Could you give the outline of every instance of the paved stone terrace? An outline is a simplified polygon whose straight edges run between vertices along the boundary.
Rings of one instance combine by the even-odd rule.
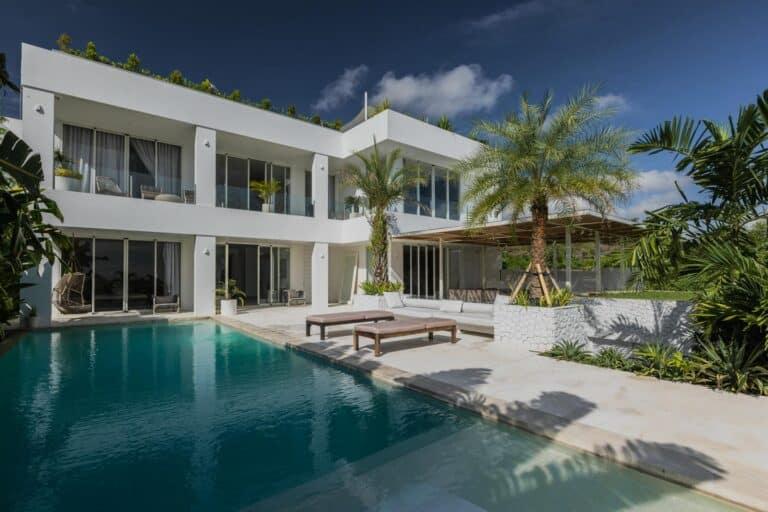
[[[656,380],[627,373],[550,359],[521,348],[494,343],[487,337],[460,333],[459,343],[451,346],[447,337],[436,333],[434,342],[428,342],[426,335],[382,341],[383,356],[375,359],[371,343],[361,339],[361,351],[352,350],[351,326],[329,327],[327,341],[320,341],[318,331],[305,338],[303,318],[310,312],[308,306],[254,310],[234,318],[215,317],[218,321],[282,345],[287,345],[369,374],[375,379],[416,390],[483,415],[487,418],[511,424],[569,445],[696,488],[707,493],[759,510],[768,510],[768,399],[714,391],[700,386]]]

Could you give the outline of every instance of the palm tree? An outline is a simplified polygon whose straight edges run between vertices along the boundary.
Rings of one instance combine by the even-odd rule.
[[[20,91],[19,87],[11,81],[6,65],[6,56],[4,53],[0,53],[0,89],[7,87],[16,92],[19,93]]]
[[[388,283],[388,262],[387,257],[389,237],[392,219],[387,211],[398,202],[404,199],[409,188],[421,183],[417,170],[407,165],[395,170],[395,165],[400,159],[401,153],[398,148],[387,155],[381,154],[374,138],[373,152],[367,156],[362,153],[355,153],[362,163],[362,167],[350,166],[343,171],[343,181],[361,192],[363,205],[368,211],[368,219],[371,226],[370,246],[373,283],[380,285]]]
[[[601,108],[597,100],[597,88],[587,86],[558,109],[553,111],[553,96],[548,92],[541,103],[530,103],[526,94],[521,97],[519,111],[510,113],[500,122],[481,121],[476,126],[473,133],[489,140],[475,154],[457,164],[457,170],[467,177],[469,184],[462,201],[470,205],[468,220],[471,226],[483,225],[490,216],[510,212],[512,230],[522,214],[530,211],[533,227],[531,246],[531,268],[545,268],[546,242],[546,226],[551,206],[567,213],[575,211],[579,203],[585,203],[604,214],[612,210],[615,202],[626,199],[634,186],[635,174],[629,169],[626,148],[627,132],[600,123],[614,112],[610,109]],[[542,289],[534,278],[531,284],[533,298],[542,295]]]

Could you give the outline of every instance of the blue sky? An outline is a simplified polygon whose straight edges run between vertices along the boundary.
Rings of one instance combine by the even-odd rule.
[[[395,108],[435,119],[445,112],[463,132],[478,118],[498,118],[516,106],[520,92],[528,91],[535,99],[551,88],[560,100],[576,92],[584,83],[601,83],[604,100],[621,110],[613,122],[639,134],[676,114],[723,120],[768,87],[768,36],[768,2],[761,0],[708,1],[657,0],[533,0],[513,2],[330,2],[188,2],[162,1],[102,2],[83,0],[61,0],[54,2],[6,0],[2,9],[4,27],[0,33],[0,51],[6,52],[12,77],[18,79],[21,41],[52,48],[60,32],[70,33],[76,48],[93,39],[100,53],[121,61],[132,51],[138,54],[144,66],[163,75],[177,68],[194,81],[209,78],[220,90],[240,89],[244,96],[257,100],[268,96],[277,107],[294,103],[302,113],[320,113],[324,118],[348,120],[362,107],[362,91],[367,90],[372,99],[388,97]],[[676,198],[671,160],[661,156],[632,158],[644,189],[618,211],[629,218]],[[18,100],[10,95],[2,99],[4,114],[18,116]]]

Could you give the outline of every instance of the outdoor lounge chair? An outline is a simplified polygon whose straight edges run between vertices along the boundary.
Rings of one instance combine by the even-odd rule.
[[[62,276],[53,289],[53,304],[60,313],[67,314],[78,314],[92,312],[91,304],[86,304],[84,298],[85,273],[67,273]]]
[[[160,195],[160,190],[153,186],[140,185],[141,198],[144,199],[154,200],[159,193]]]
[[[112,178],[105,176],[96,176],[96,193],[101,194],[119,196],[125,196],[125,193],[121,190],[119,186]]]
[[[365,324],[354,326],[353,345],[355,350],[359,350],[359,336],[370,338],[374,340],[374,352],[376,357],[382,356],[381,345],[381,340],[387,338],[398,337],[416,334],[428,333],[430,341],[435,331],[449,331],[451,334],[451,343],[456,343],[457,324],[455,320],[444,318],[432,318],[418,319],[413,318],[409,319],[401,319],[379,324]]]
[[[310,315],[306,317],[306,336],[310,336],[311,326],[316,325],[320,327],[321,340],[325,340],[327,326],[366,322],[390,321],[395,319],[395,315],[387,311],[375,310],[367,310],[365,311],[354,311],[350,312]]]
[[[297,305],[302,305],[306,303],[306,300],[304,296],[304,292],[301,290],[296,290],[290,289],[285,291],[286,295],[286,302],[288,306]]]
[[[154,315],[158,309],[171,309],[180,312],[180,303],[178,295],[173,295],[171,296],[153,296],[153,303],[152,310]]]

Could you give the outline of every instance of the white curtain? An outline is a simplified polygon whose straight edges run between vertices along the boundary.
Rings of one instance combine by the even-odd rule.
[[[91,175],[93,166],[93,130],[68,125],[64,125],[63,130],[63,153],[64,157],[68,162],[72,169],[82,174],[81,187],[81,191],[90,192]]]
[[[126,190],[125,175],[125,136],[97,131],[96,134],[96,149],[95,156],[96,172],[97,176],[104,176],[112,179],[122,192]]]
[[[157,143],[158,150],[157,186],[162,193],[181,195],[181,147],[162,143]]]
[[[168,296],[179,295],[180,291],[180,257],[181,247],[179,242],[158,242],[158,259],[162,260],[158,266],[161,267],[158,278],[163,280],[165,285],[165,289],[162,294]]]
[[[155,166],[155,144],[153,141],[131,138],[130,139],[130,144],[131,148],[139,158],[143,167],[146,169],[149,174],[152,174]]]

